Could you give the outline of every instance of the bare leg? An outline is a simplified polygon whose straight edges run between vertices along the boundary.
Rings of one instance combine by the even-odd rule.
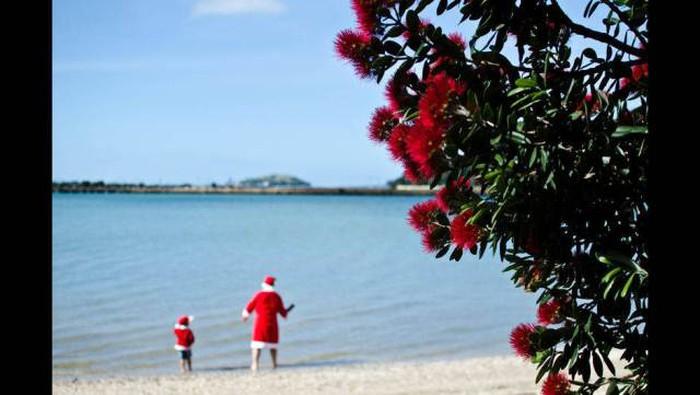
[[[257,348],[252,348],[254,349],[251,349],[252,362],[251,366],[251,370],[256,371],[258,368],[259,364],[259,360],[261,352],[261,350]]]
[[[190,371],[191,373],[192,369],[192,365],[191,358],[189,358],[187,359],[187,363],[188,371]]]
[[[180,369],[181,373],[185,373],[185,361],[184,359],[180,359],[179,366],[180,364]]]
[[[271,356],[272,360],[272,366],[274,370],[277,366],[277,349],[271,348],[270,351]]]

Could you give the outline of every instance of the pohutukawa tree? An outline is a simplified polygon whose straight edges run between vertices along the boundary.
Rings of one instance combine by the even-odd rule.
[[[434,199],[416,205],[409,213],[409,223],[421,234],[425,250],[459,261],[465,250],[481,258],[488,248],[504,260],[516,286],[539,294],[536,322],[518,325],[509,339],[516,353],[538,365],[537,382],[542,381],[543,394],[590,393],[603,386],[610,393],[638,394],[647,392],[648,215],[647,164],[647,0],[589,0],[581,17],[589,22],[578,24],[553,0],[352,0],[351,4],[357,16],[357,28],[340,32],[335,42],[338,55],[352,64],[358,77],[380,81],[389,75],[386,90],[387,105],[375,110],[369,123],[369,138],[387,146],[392,158],[403,164],[405,178],[414,182],[428,181],[438,191]],[[421,17],[428,13],[440,15],[448,11],[461,14],[460,26],[472,23],[476,31],[468,38],[457,32],[448,32]],[[625,371],[616,371],[609,354],[617,349],[626,363]],[[574,49],[570,43],[577,35],[587,45]]]

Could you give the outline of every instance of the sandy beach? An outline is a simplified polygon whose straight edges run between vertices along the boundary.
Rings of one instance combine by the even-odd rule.
[[[535,366],[514,356],[476,358],[451,361],[406,363],[402,362],[312,367],[282,365],[276,370],[271,370],[264,359],[261,370],[253,372],[244,369],[210,372],[195,371],[185,375],[176,374],[151,377],[112,378],[89,381],[55,382],[53,386],[53,394],[300,394],[343,394],[352,393],[375,394],[484,394],[511,395],[539,394],[538,386],[534,382]]]

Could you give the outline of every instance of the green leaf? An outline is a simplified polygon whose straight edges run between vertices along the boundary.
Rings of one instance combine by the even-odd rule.
[[[402,47],[401,45],[394,41],[388,40],[384,42],[384,50],[388,53],[392,54],[393,55],[398,55],[401,53]]]
[[[554,189],[555,188],[556,190],[556,185],[554,181],[554,171],[551,171],[545,182],[545,185],[547,185],[551,183]]]
[[[381,56],[374,60],[373,64],[372,62],[372,67],[377,68],[384,69],[386,68],[393,63],[394,59],[390,56]]]
[[[449,258],[449,260],[452,260],[459,261],[463,254],[463,252],[462,248],[456,246]]]
[[[608,293],[612,290],[612,287],[615,282],[615,281],[617,278],[618,277],[614,277],[610,282],[604,291],[603,296],[604,299],[607,298]]]
[[[578,359],[578,352],[580,348],[580,345],[577,344],[574,349],[568,364],[567,369],[571,369]]]
[[[615,25],[620,22],[619,19],[618,19],[614,17],[607,17],[609,18],[605,18],[602,20],[605,25],[607,26],[611,26]]]
[[[629,278],[625,284],[620,295],[620,297],[625,298],[635,278],[636,274],[633,273]]]
[[[504,162],[504,158],[503,157],[500,153],[496,153],[494,157],[499,166],[502,166]]]
[[[538,103],[544,101],[541,99],[536,99],[522,106],[515,111],[522,111]]]
[[[603,369],[602,362],[600,358],[594,350],[592,353],[593,365],[595,372],[598,376],[598,377],[602,377],[603,375]]]
[[[584,382],[588,383],[590,378],[590,373],[589,352],[585,351],[582,356],[582,361],[580,366],[581,370],[582,377]]]
[[[426,6],[433,2],[433,0],[422,0],[418,5],[415,10],[416,13],[418,13],[422,11]]]
[[[419,25],[419,19],[417,13],[418,11],[413,10],[409,10],[406,14],[406,24],[409,30],[412,31],[416,31]]]
[[[575,120],[579,118],[583,115],[583,111],[579,111],[581,110],[577,111],[576,111],[570,114],[569,116],[571,120]]]
[[[437,260],[437,258],[441,258],[443,256],[449,251],[450,247],[450,245],[443,247],[437,254],[435,257]]]
[[[548,156],[549,158],[548,152],[543,148],[545,147],[539,147],[540,155],[540,163],[542,171],[545,172],[547,171],[548,161]]]
[[[515,81],[516,87],[529,88],[537,86],[537,82],[533,79],[527,78],[522,78]]]
[[[400,4],[399,9],[400,14],[403,14],[408,8],[412,6],[415,1],[416,0],[401,0]]]
[[[512,141],[518,144],[529,144],[529,140],[527,138],[523,133],[517,132],[510,132],[507,137]]]
[[[593,315],[589,313],[588,318],[583,328],[585,333],[590,333],[590,329],[591,329]]]
[[[584,56],[591,59],[597,59],[597,55],[594,49],[590,48],[585,48],[582,53],[583,55]]]
[[[440,173],[435,175],[430,185],[430,189],[432,190],[433,189],[438,185],[442,178],[442,173]]]
[[[539,371],[538,371],[535,382],[539,382],[544,375],[545,373],[549,372],[552,363],[553,357],[551,356],[547,358],[547,362],[543,364]]]
[[[529,87],[517,87],[508,92],[507,96],[509,97],[528,90],[532,88]]]
[[[603,359],[603,360],[610,371],[614,376],[615,374],[615,368],[613,364],[610,360],[606,353],[602,353],[600,354]]]
[[[399,36],[404,33],[406,29],[403,25],[397,25],[393,27],[385,34],[385,38],[391,38]]]
[[[648,132],[647,126],[618,126],[615,132],[610,137],[617,138],[625,136],[629,134],[647,134]]]
[[[606,283],[611,280],[610,279],[618,274],[622,269],[623,268],[617,267],[608,272],[601,280],[602,283]]]
[[[447,6],[447,0],[440,0],[440,4],[439,2],[436,12],[438,16],[439,15],[443,14]]]
[[[606,395],[617,395],[619,394],[619,390],[617,385],[613,380],[608,386],[606,393]]]
[[[414,59],[408,59],[402,63],[396,71],[397,76],[398,75],[405,74],[414,64],[415,63]]]
[[[528,167],[531,168],[535,162],[537,158],[538,151],[535,147],[535,149],[532,149],[532,150],[528,164]]]
[[[599,6],[601,2],[600,1],[596,1],[598,2],[595,2],[589,11],[589,13],[588,17],[592,16],[592,15],[595,11],[598,6]]]

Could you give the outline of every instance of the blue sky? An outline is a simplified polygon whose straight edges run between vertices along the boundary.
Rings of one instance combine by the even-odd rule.
[[[369,141],[365,127],[374,108],[384,104],[383,85],[356,78],[351,67],[334,56],[333,43],[337,31],[356,25],[348,0],[122,0],[118,1],[60,0],[53,2],[53,180],[58,181],[83,180],[117,182],[173,183],[223,183],[271,173],[293,174],[318,186],[380,185],[401,175],[401,166],[390,160],[385,148]],[[473,26],[451,26],[468,37]],[[425,13],[432,22],[454,22]]]

